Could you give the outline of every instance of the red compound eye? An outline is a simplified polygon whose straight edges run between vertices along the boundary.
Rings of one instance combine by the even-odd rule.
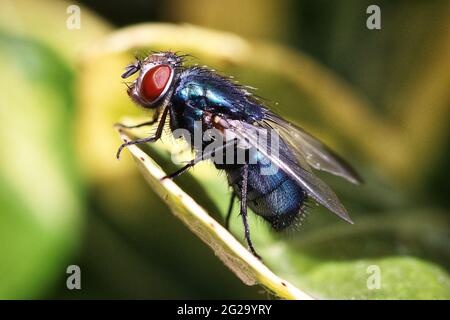
[[[158,65],[147,71],[143,78],[141,85],[141,92],[143,96],[147,101],[152,102],[156,101],[163,93],[171,77],[172,73],[172,69],[167,65]]]

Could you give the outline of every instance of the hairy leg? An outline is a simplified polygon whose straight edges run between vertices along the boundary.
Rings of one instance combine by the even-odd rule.
[[[142,138],[131,141],[126,142],[121,145],[118,150],[116,154],[116,158],[120,160],[120,155],[123,149],[128,146],[138,144],[154,142],[158,140],[161,137],[165,123],[165,121],[167,117],[169,109],[166,107],[163,112],[162,116],[157,128],[155,135],[151,137]]]
[[[138,124],[134,125],[125,125],[121,123],[119,123],[115,124],[116,127],[128,129],[132,129],[141,127],[146,126],[150,126],[154,124],[158,121],[159,115],[159,114],[157,111],[153,116],[152,120]]]
[[[255,256],[259,259],[261,260],[261,258],[256,252],[252,243],[250,235],[250,231],[248,223],[247,208],[247,196],[248,174],[248,164],[245,164],[243,168],[244,168],[242,184],[241,191],[241,204],[240,211],[242,218],[244,227],[245,237],[246,240],[250,250],[253,254]]]

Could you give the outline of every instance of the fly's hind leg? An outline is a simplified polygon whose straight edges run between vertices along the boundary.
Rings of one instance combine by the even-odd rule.
[[[244,227],[245,237],[246,240],[250,250],[253,254],[256,257],[261,260],[263,260],[261,258],[256,252],[252,243],[250,235],[250,231],[248,223],[247,208],[247,196],[248,174],[248,164],[243,165],[243,177],[241,191],[241,202],[240,211],[242,218]]]

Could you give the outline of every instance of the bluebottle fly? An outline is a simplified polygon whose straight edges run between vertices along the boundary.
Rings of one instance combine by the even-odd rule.
[[[194,136],[200,122],[200,130],[215,129],[225,136],[225,131],[232,131],[232,138],[225,137],[225,143],[222,149],[231,148],[233,152],[243,148],[240,140],[255,151],[252,156],[246,150],[244,162],[226,162],[213,160],[217,169],[224,170],[232,190],[231,200],[225,223],[227,228],[236,196],[240,201],[240,212],[244,226],[245,238],[252,253],[258,257],[251,240],[246,208],[251,208],[253,212],[268,221],[275,230],[279,231],[285,229],[304,215],[306,199],[311,198],[331,211],[347,222],[353,223],[346,210],[332,190],[312,172],[312,168],[325,171],[344,178],[352,183],[359,184],[361,180],[357,173],[343,160],[322,143],[298,127],[286,121],[272,111],[245,87],[238,85],[233,81],[205,67],[193,66],[189,67],[184,65],[184,56],[171,52],[154,52],[126,67],[121,78],[127,78],[138,72],[138,78],[128,85],[128,94],[133,101],[144,108],[155,110],[153,120],[126,128],[157,124],[156,133],[152,136],[122,143],[117,153],[117,159],[124,147],[135,144],[155,142],[160,139],[167,119],[172,131],[183,129]],[[190,138],[186,138],[196,152],[196,156],[182,168],[164,178],[173,178],[181,174],[203,159],[211,159],[217,149],[207,155],[204,151],[210,142],[204,141],[199,149]],[[278,139],[277,150],[269,143],[262,144],[257,135],[267,130]],[[261,169],[268,166],[276,168],[273,174],[262,174]]]

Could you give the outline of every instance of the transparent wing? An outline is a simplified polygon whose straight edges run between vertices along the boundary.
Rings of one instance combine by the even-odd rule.
[[[257,149],[263,155],[270,160],[273,164],[291,177],[306,191],[309,196],[328,209],[349,223],[353,223],[344,207],[339,200],[334,192],[321,180],[306,168],[303,168],[299,162],[292,158],[292,152],[287,145],[284,144],[282,140],[276,144],[261,143],[266,139],[261,139],[261,136],[267,136],[267,131],[270,127],[258,126],[235,120],[229,121],[230,128],[237,139],[241,140]],[[278,136],[278,134],[272,130],[269,134],[274,134]]]
[[[300,128],[288,122],[272,113],[268,113],[266,120],[271,127],[278,130],[280,135],[292,148],[297,157],[302,161],[306,161],[309,165],[315,169],[325,171],[344,178],[349,181],[355,184],[359,184],[363,182],[361,178],[355,170],[344,160],[321,142]]]

